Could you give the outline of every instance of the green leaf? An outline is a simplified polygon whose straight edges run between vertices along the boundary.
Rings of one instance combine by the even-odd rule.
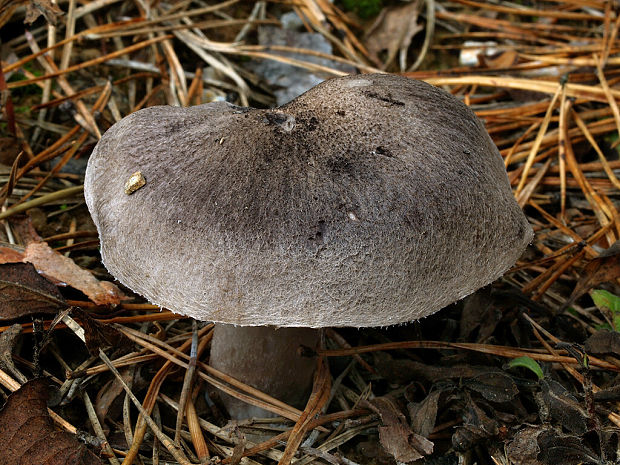
[[[526,356],[522,356],[514,359],[508,363],[509,368],[520,367],[526,368],[533,372],[540,379],[544,379],[544,375],[542,369],[538,363],[530,357]]]
[[[618,331],[620,328],[620,297],[602,289],[597,290],[593,290],[589,293],[597,308],[604,310],[606,309],[611,312],[612,321],[613,321],[614,330]]]
[[[599,308],[607,308],[615,314],[620,313],[620,297],[617,296],[605,290],[600,289],[591,291],[590,294],[595,304]]]
[[[614,329],[607,323],[603,323],[599,324],[593,324],[594,329],[598,331],[599,330],[605,329],[610,331],[614,331]]]

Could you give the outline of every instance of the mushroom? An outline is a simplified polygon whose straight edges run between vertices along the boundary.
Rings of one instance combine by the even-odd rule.
[[[159,306],[202,320],[217,322],[210,358],[211,365],[284,401],[300,404],[311,385],[313,362],[294,350],[301,344],[313,346],[317,340],[316,328],[335,326],[363,327],[392,325],[422,318],[492,282],[512,266],[532,238],[532,229],[514,199],[499,152],[473,112],[451,94],[423,82],[388,74],[349,75],[324,82],[287,104],[275,109],[254,109],[218,102],[186,108],[159,106],[136,111],[111,127],[101,139],[89,160],[85,182],[85,199],[99,232],[103,264],[120,282]],[[238,419],[258,413],[228,400],[229,414]]]

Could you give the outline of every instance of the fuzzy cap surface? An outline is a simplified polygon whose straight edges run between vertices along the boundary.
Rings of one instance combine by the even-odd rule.
[[[119,281],[156,304],[198,319],[247,326],[265,325],[309,327],[346,326],[383,326],[415,320],[438,310],[500,277],[518,258],[532,238],[532,230],[513,197],[500,154],[481,123],[466,105],[442,90],[422,82],[392,75],[352,75],[328,80],[281,107],[270,110],[244,108],[221,102],[186,108],[160,106],[143,109],[124,118],[105,133],[89,159],[85,183],[85,199],[100,234],[103,263]],[[147,183],[129,196],[123,191],[127,179],[139,170]]]

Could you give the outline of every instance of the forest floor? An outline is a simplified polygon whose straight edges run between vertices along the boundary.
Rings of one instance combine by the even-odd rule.
[[[0,325],[0,395],[7,401],[0,413],[0,464],[263,463],[379,464],[408,463],[458,465],[620,464],[620,250],[616,242],[620,233],[620,109],[620,7],[612,0],[439,1],[340,0],[217,1],[189,0],[0,0]],[[445,89],[469,105],[482,120],[502,155],[513,191],[536,236],[518,262],[497,282],[423,320],[388,328],[327,328],[318,361],[329,360],[329,370],[319,370],[312,399],[304,411],[279,402],[214,370],[207,364],[213,324],[193,321],[154,305],[115,282],[100,261],[98,236],[83,197],[85,163],[102,134],[125,115],[152,105],[190,106],[220,100],[244,106],[271,108],[294,97],[321,80],[355,73],[390,72],[422,80]],[[218,398],[220,389],[277,413],[277,418],[229,422]]]

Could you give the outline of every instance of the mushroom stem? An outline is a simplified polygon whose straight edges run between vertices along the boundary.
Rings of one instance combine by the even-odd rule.
[[[310,392],[316,363],[315,358],[302,355],[300,349],[302,345],[315,348],[319,339],[319,330],[307,328],[240,327],[222,324],[216,324],[211,348],[210,365],[219,370],[288,404],[300,408],[304,405]],[[239,420],[254,417],[274,417],[271,413],[222,393],[222,400],[231,418]]]

